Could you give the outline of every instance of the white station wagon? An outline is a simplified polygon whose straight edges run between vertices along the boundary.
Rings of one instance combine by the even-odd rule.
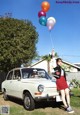
[[[31,110],[35,109],[35,101],[41,101],[45,100],[47,101],[57,99],[58,96],[59,98],[59,92],[57,90],[55,81],[51,80],[51,78],[48,74],[44,69],[34,68],[27,68],[23,67],[25,68],[15,68],[8,72],[7,76],[5,81],[2,82],[2,89],[4,100],[7,100],[9,96],[22,99],[24,104],[25,109],[27,110]],[[60,101],[62,100],[57,100]]]

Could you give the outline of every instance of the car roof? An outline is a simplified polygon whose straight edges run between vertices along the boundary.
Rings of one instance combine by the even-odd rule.
[[[18,70],[21,69],[19,70],[24,69],[31,70],[35,69],[40,70],[45,70],[41,68],[34,68],[22,67],[16,67],[18,68],[14,68],[11,70],[10,71],[14,70]]]

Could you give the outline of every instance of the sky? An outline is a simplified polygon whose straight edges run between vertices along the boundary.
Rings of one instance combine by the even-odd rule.
[[[73,63],[80,63],[80,0],[4,0],[0,0],[0,16],[4,15],[6,13],[12,13],[12,18],[21,19],[19,20],[26,19],[27,19],[31,21],[36,28],[37,33],[38,31],[39,37],[38,42],[36,45],[38,54],[41,56],[43,55],[47,55],[52,52],[52,49],[54,49],[54,50],[59,56],[60,57],[64,60]],[[52,28],[51,32],[49,31],[47,26],[44,26],[39,23],[39,21],[38,12],[41,11],[41,5],[43,1],[47,1],[50,5],[50,9],[46,12],[46,18],[53,17],[56,19],[56,23],[54,27],[55,28]],[[65,3],[63,3],[63,1],[67,2]],[[72,3],[75,2],[77,1],[77,3]]]

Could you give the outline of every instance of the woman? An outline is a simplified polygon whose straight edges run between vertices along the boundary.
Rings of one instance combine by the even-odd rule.
[[[64,69],[61,67],[62,63],[62,59],[61,58],[57,58],[56,61],[57,66],[54,68],[54,76],[56,79],[57,90],[59,90],[61,95],[61,98],[63,102],[65,109],[67,112],[72,113],[74,112],[71,107],[70,104],[70,98],[69,91],[69,87],[66,80],[66,75]]]

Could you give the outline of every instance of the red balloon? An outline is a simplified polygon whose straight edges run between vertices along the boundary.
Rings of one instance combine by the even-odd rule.
[[[49,2],[45,1],[43,2],[42,2],[41,6],[43,11],[46,12],[50,9],[50,5]]]
[[[41,10],[41,11],[38,12],[38,17],[45,16],[46,18],[46,13],[45,12]]]

